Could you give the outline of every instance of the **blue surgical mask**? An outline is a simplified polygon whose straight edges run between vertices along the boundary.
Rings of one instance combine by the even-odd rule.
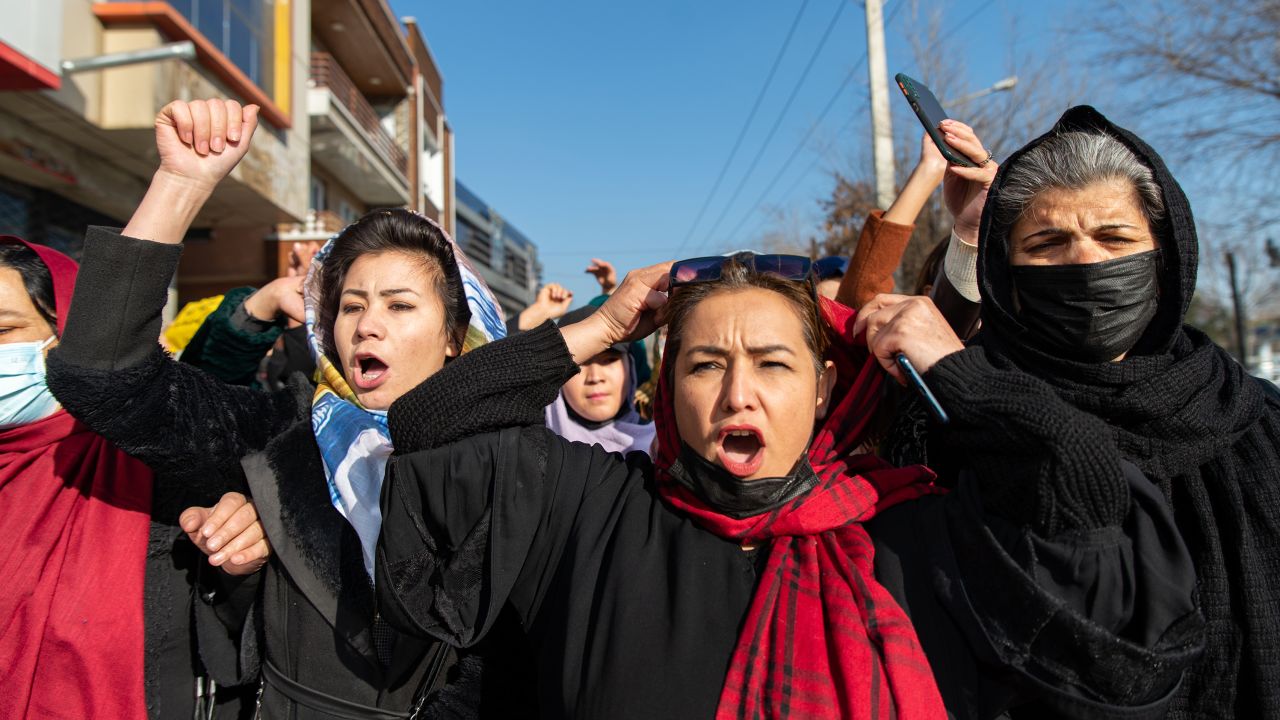
[[[56,339],[52,336],[46,340],[20,343],[0,344],[0,430],[31,423],[50,416],[58,410],[59,404],[47,387],[46,381],[44,349]]]

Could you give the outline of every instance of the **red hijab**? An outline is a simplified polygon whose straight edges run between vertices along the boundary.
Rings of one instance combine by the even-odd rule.
[[[921,466],[894,468],[873,454],[854,455],[874,412],[884,372],[852,333],[855,311],[823,298],[821,309],[831,342],[828,356],[838,371],[833,406],[812,441],[807,457],[821,481],[812,490],[779,508],[756,516],[737,519],[716,512],[666,472],[679,454],[680,444],[665,364],[675,359],[665,356],[656,403],[658,488],[665,501],[711,532],[737,542],[763,545],[768,557],[738,639],[719,703],[717,719],[802,717],[847,718],[946,718],[945,710],[928,662],[908,617],[873,574],[874,547],[862,524],[889,506],[936,491],[932,472]]]
[[[61,409],[50,417],[0,432],[0,575],[0,718],[147,718],[143,678],[143,592],[153,475],[145,465],[127,456]],[[0,236],[0,242],[24,244],[38,254],[52,274],[59,333],[65,325],[78,266],[60,252],[10,236]]]

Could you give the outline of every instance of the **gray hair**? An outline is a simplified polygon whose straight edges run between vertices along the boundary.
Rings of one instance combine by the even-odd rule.
[[[1120,141],[1107,134],[1072,131],[1052,136],[1020,157],[1009,167],[996,199],[995,218],[1008,225],[1014,224],[1040,193],[1051,188],[1080,189],[1097,182],[1113,179],[1128,180],[1139,197],[1141,208],[1153,230],[1165,217],[1165,206],[1162,193],[1151,169]]]

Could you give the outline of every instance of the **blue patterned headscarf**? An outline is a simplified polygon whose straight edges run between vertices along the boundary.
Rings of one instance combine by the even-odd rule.
[[[331,502],[356,531],[361,541],[364,564],[372,581],[374,554],[381,524],[380,493],[387,462],[392,450],[386,412],[366,409],[361,405],[340,371],[326,356],[321,337],[330,337],[332,328],[324,328],[317,332],[317,320],[320,314],[322,269],[341,233],[332,236],[313,259],[304,286],[305,320],[309,345],[316,362],[318,383],[313,399],[312,425],[321,454]],[[501,308],[492,293],[456,242],[433,219],[419,216],[438,230],[448,242],[454,253],[471,316],[461,349],[463,353],[505,336],[505,322]]]

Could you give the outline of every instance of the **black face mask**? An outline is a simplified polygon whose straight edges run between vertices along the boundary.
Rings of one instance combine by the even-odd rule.
[[[788,475],[744,481],[732,475],[726,470],[698,455],[687,444],[681,443],[681,453],[669,469],[671,475],[716,511],[736,519],[754,516],[780,507],[816,486],[820,480],[806,458],[802,457]]]
[[[1133,348],[1156,313],[1158,306],[1158,249],[1107,261],[1088,264],[1015,266],[1011,268],[1019,310],[1019,318],[1041,350],[1084,362],[1110,361]]]

